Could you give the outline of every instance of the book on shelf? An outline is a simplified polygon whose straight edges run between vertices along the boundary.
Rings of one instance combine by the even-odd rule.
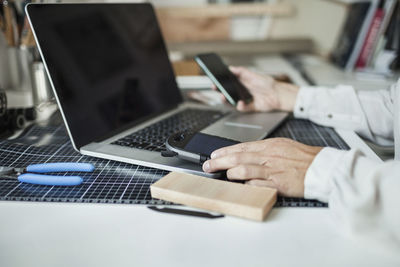
[[[374,66],[375,61],[378,55],[382,50],[384,47],[385,42],[386,38],[385,37],[386,31],[391,20],[393,13],[396,8],[396,3],[398,3],[398,0],[387,0],[383,2],[383,13],[384,13],[383,17],[378,33],[377,32],[377,37],[373,45],[371,53],[368,59],[367,66],[371,67]]]
[[[369,65],[370,68],[375,69],[381,71],[385,71],[389,73],[392,71],[399,70],[400,68],[400,2],[395,1],[397,2],[391,13],[387,23],[379,39],[377,48],[375,50],[374,55]]]
[[[384,11],[383,6],[380,5],[375,12],[374,16],[370,25],[369,24],[369,29],[366,37],[363,44],[355,66],[358,69],[362,69],[367,67],[369,58],[370,58],[373,52],[373,49],[378,38],[379,29],[381,28],[381,25],[383,21],[384,15]]]
[[[331,58],[334,63],[347,71],[368,69],[370,70],[376,68],[382,70],[382,66],[376,66],[378,61],[380,63],[391,60],[398,55],[400,36],[400,13],[398,0],[356,0],[348,2],[349,6],[348,15],[336,47],[332,54]]]
[[[349,4],[349,9],[346,21],[345,21],[343,29],[338,41],[337,45],[332,54],[331,59],[335,64],[344,69],[353,69],[356,61],[358,57],[364,39],[369,26],[369,22],[372,18],[374,7],[377,2],[374,0],[366,0],[364,1],[355,2]]]
[[[355,42],[353,50],[352,50],[349,58],[345,67],[346,71],[350,71],[354,70],[357,60],[361,52],[364,42],[366,38],[371,24],[376,12],[378,6],[379,0],[368,0],[367,2],[369,3],[367,12],[366,13],[360,29],[357,35],[356,42]]]

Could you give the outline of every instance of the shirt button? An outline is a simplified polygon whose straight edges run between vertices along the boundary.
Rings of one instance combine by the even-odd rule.
[[[302,112],[304,111],[304,108],[302,107],[301,106],[299,110]]]
[[[328,114],[327,117],[331,119],[333,116],[332,114]]]

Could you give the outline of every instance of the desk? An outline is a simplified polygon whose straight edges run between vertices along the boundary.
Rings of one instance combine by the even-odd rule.
[[[382,262],[382,256],[377,252],[369,252],[364,256],[364,249],[344,237],[335,229],[330,217],[328,208],[275,208],[266,220],[260,223],[229,217],[218,219],[209,219],[158,213],[142,205],[88,204],[17,202],[0,202],[0,266],[161,266],[244,266],[265,266],[268,261],[274,266],[336,266],[349,265],[376,266]],[[368,153],[368,148],[353,132],[339,131],[347,143],[365,149]],[[395,266],[395,262],[385,259],[386,266]]]
[[[0,202],[0,266],[162,266],[387,266],[400,266],[399,262],[371,249],[368,245],[357,244],[344,236],[337,230],[332,222],[328,209],[320,208],[274,208],[264,223],[260,223],[231,217],[226,217],[219,219],[210,219],[158,213],[143,206],[130,205],[90,204]],[[360,147],[369,154],[374,155],[354,133],[341,131],[342,137],[352,146]]]
[[[0,207],[1,216],[0,225],[0,266],[157,266],[364,266],[399,266],[395,261],[384,257],[377,252],[369,250],[343,237],[334,227],[327,209],[319,208],[274,208],[265,221],[261,223],[230,217],[218,219],[209,219],[157,213],[142,206],[87,204],[65,204],[9,203],[1,202]]]

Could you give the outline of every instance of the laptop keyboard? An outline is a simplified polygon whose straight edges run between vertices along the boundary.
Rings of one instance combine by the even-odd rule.
[[[165,146],[165,142],[168,137],[173,134],[180,131],[197,131],[204,128],[225,116],[228,113],[214,110],[190,109],[186,109],[182,111],[149,126],[113,142],[112,144],[146,150],[160,152],[166,150]]]

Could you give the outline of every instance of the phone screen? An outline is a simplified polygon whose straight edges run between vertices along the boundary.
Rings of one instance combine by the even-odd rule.
[[[209,135],[201,133],[195,133],[185,146],[184,150],[195,153],[210,156],[213,151],[220,148],[233,145],[239,143],[238,141],[231,140],[216,136]]]
[[[236,105],[239,100],[247,101],[251,99],[251,95],[246,88],[228,68],[223,62],[219,56],[213,53],[207,54],[201,54],[196,57],[196,61],[203,70],[210,78],[215,83],[217,87],[224,95],[227,99],[232,105]]]

